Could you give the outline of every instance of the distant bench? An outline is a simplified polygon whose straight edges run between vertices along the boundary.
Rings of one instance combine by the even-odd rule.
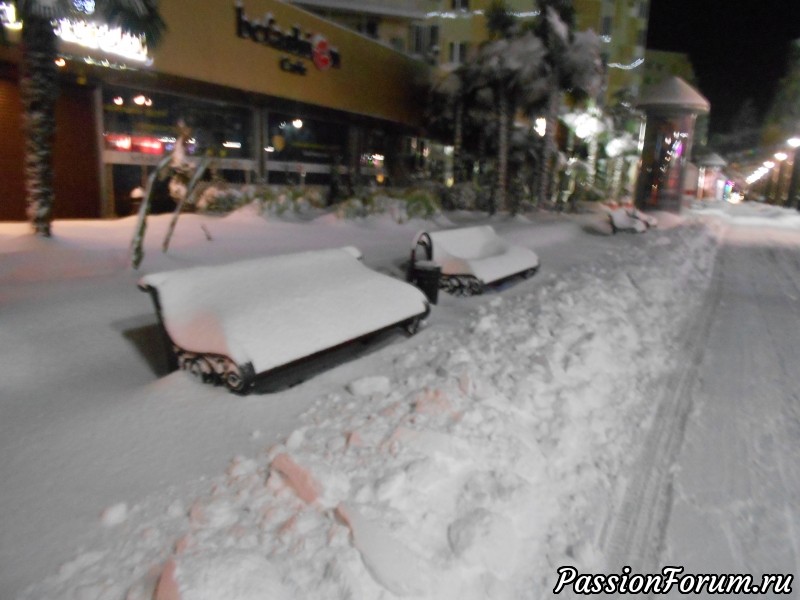
[[[369,269],[362,263],[358,249],[349,247],[247,260],[224,265],[191,268],[145,275],[139,282],[139,287],[151,295],[157,315],[173,351],[172,366],[189,370],[208,382],[225,385],[233,392],[249,393],[257,378],[337,346],[389,327],[404,326],[412,335],[429,311],[429,305],[423,293],[407,283]]]
[[[430,232],[421,232],[417,237],[412,248],[411,270],[416,259],[417,249],[423,249],[427,260],[441,267],[440,288],[457,295],[470,295],[482,293],[486,285],[493,284],[517,275],[529,277],[536,273],[539,267],[539,259],[535,252],[525,247],[510,244],[496,233],[493,227],[487,225]]]

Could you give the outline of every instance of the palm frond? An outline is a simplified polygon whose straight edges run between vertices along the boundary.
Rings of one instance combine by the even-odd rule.
[[[144,35],[148,46],[152,48],[160,42],[167,29],[166,24],[159,13],[157,0],[108,0],[97,5],[97,15],[109,25],[119,27],[124,31],[136,35]]]
[[[17,0],[16,5],[18,19],[24,21],[26,16],[30,16],[48,19],[64,18],[72,12],[73,8],[72,2],[68,0]]]

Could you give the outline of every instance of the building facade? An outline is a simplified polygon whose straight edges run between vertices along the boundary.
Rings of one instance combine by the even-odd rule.
[[[54,22],[59,36],[61,94],[58,106],[55,156],[56,218],[125,216],[131,212],[131,193],[175,144],[179,122],[186,123],[193,133],[187,148],[192,157],[211,156],[216,170],[231,182],[327,183],[333,169],[369,175],[377,172],[401,179],[422,149],[418,141],[429,68],[425,63],[300,8],[275,0],[206,0],[200,9],[195,0],[170,0],[160,5],[168,30],[160,46],[149,50],[139,40],[83,22]],[[4,171],[0,183],[0,220],[24,220],[22,119],[18,77],[20,48],[14,44],[19,28],[7,4],[0,2],[0,11],[12,46],[0,49],[0,163]]]
[[[632,97],[636,97],[641,90],[646,62],[645,51],[649,18],[650,0],[574,0],[578,29],[584,30],[591,29],[599,35],[601,40],[601,53],[606,70],[606,87],[604,97],[605,103],[614,103],[614,99],[625,91]]]
[[[492,0],[293,0],[297,4],[303,6],[388,45],[443,68],[452,68],[468,59],[488,37],[485,14]],[[649,0],[574,0],[577,29],[595,31],[601,38],[601,51],[607,70],[605,101],[610,102],[621,91],[627,89],[635,97],[641,89],[644,70],[645,52],[649,13]],[[531,19],[540,13],[536,0],[506,0],[505,6],[521,19]]]

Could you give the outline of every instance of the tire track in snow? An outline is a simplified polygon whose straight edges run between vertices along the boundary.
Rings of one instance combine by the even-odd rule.
[[[643,449],[634,466],[631,477],[601,534],[600,545],[606,558],[605,571],[618,573],[623,566],[630,566],[634,574],[660,571],[659,560],[663,552],[665,533],[672,501],[673,465],[681,447],[688,417],[692,409],[692,386],[696,379],[705,349],[705,342],[721,297],[720,258],[718,254],[711,276],[709,287],[695,316],[686,323],[674,354],[682,356],[681,363],[661,383],[657,401],[658,406],[651,428],[646,437]]]

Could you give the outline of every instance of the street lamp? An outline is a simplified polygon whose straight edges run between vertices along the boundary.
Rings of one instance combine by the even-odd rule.
[[[798,187],[800,187],[800,137],[793,137],[787,140],[787,144],[794,149],[791,165],[791,173],[787,195],[787,206],[796,205],[797,209],[800,210],[800,202],[797,198]]]

